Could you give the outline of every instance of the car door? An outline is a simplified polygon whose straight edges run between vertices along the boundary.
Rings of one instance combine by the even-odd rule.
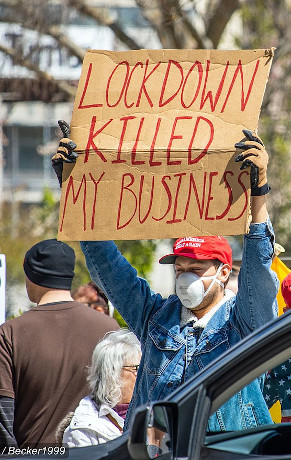
[[[251,334],[214,361],[205,369],[182,385],[165,400],[150,403],[137,409],[129,432],[112,441],[101,445],[67,450],[65,456],[77,460],[116,460],[147,460],[157,458],[164,460],[234,460],[238,459],[275,460],[291,459],[291,423],[264,426],[238,431],[214,433],[207,432],[208,418],[243,388],[259,376],[285,362],[291,358],[291,311]],[[38,460],[47,459],[47,455],[37,455]],[[10,460],[20,455],[9,455]],[[32,460],[35,456],[27,455],[26,458]],[[51,457],[61,458],[59,454]]]
[[[208,459],[226,460],[230,459],[249,458],[266,459],[291,458],[291,441],[289,452],[282,450],[274,451],[274,446],[279,443],[279,439],[291,439],[291,424],[262,426],[241,431],[213,434],[207,433],[208,418],[214,413],[245,386],[250,384],[253,380],[287,360],[291,357],[291,315],[287,313],[256,331],[225,353],[206,368],[175,391],[167,400],[151,404],[147,407],[139,408],[136,414],[130,434],[128,446],[131,458],[136,460],[154,458],[193,460]],[[161,434],[155,438],[156,446],[149,449],[150,442],[153,438],[151,431],[156,428],[164,430],[165,441],[161,446]]]

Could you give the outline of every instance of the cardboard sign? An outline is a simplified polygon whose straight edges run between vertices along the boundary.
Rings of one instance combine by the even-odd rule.
[[[78,158],[76,164],[64,166],[58,238],[62,240],[90,240],[172,238],[188,235],[215,234],[225,235],[242,234],[248,230],[249,216],[249,170],[240,171],[240,164],[234,161],[236,154],[234,144],[243,138],[242,129],[256,130],[263,96],[271,65],[273,50],[224,51],[218,50],[147,50],[116,52],[90,50],[85,55],[71,122],[71,138],[77,145]]]

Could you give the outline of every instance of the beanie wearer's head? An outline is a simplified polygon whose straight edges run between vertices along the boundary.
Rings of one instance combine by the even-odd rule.
[[[74,276],[75,258],[75,254],[73,249],[65,243],[62,242],[55,239],[48,239],[40,242],[31,247],[27,252],[25,256],[23,266],[25,274],[30,281],[37,285],[54,289],[70,290]]]

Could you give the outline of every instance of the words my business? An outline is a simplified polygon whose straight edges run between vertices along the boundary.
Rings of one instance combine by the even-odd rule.
[[[149,220],[171,224],[193,219],[206,221],[227,219],[229,221],[239,220],[246,211],[248,204],[248,194],[245,182],[249,175],[249,171],[243,171],[236,175],[232,170],[225,170],[220,179],[218,171],[203,171],[202,182],[198,188],[195,178],[195,173],[187,171],[169,175],[152,175],[148,176],[129,173],[122,174],[120,181],[115,181],[118,188],[118,199],[116,203],[116,230],[120,230],[128,226],[134,219],[142,225],[146,224]],[[97,225],[96,220],[98,215],[98,190],[105,184],[103,192],[99,198],[108,197],[108,180],[104,171],[96,179],[92,173],[82,175],[81,179],[75,180],[72,173],[65,184],[63,212],[62,212],[60,229],[62,233],[65,222],[68,203],[71,207],[77,205],[82,207],[83,217],[82,227],[84,231],[89,229],[94,230]],[[235,187],[244,198],[234,216],[233,212],[234,196],[233,191]],[[221,193],[215,189],[214,181],[221,183],[220,187],[227,190],[227,198],[223,202],[223,209],[221,209]],[[163,210],[160,215],[154,214],[154,201],[163,202]],[[215,200],[220,203],[220,210],[218,215],[216,206],[210,208]],[[89,185],[91,189],[93,184],[93,192],[89,193]]]

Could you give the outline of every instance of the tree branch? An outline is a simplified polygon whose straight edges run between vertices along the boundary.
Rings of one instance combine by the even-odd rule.
[[[199,33],[187,16],[181,7],[180,2],[181,1],[177,0],[176,3],[177,12],[178,14],[181,18],[182,19],[186,29],[194,39],[195,40],[197,44],[197,48],[204,49],[210,49],[214,46],[213,45],[212,41],[204,34]]]
[[[161,27],[162,20],[161,16],[161,12],[159,6],[159,0],[135,0],[136,4],[141,10],[143,15],[148,21],[156,32],[163,48],[169,48],[168,43],[167,37],[163,30],[163,27]]]
[[[49,26],[46,32],[47,34],[52,36],[58,43],[60,45],[64,47],[68,50],[69,50],[70,54],[78,58],[81,64],[83,60],[85,55],[85,50],[78,46],[67,37],[61,30],[58,26]]]
[[[138,44],[122,30],[118,23],[111,18],[108,12],[102,11],[95,7],[88,5],[85,1],[81,0],[70,0],[70,6],[75,8],[81,13],[93,19],[101,25],[109,27],[114,33],[118,39],[122,42],[130,49],[137,50],[143,48]]]
[[[217,48],[222,35],[231,17],[235,10],[237,10],[240,6],[240,0],[221,0],[216,6],[211,17],[207,27],[206,34],[212,42],[214,48]]]
[[[8,56],[12,59],[13,64],[22,66],[31,71],[35,73],[36,77],[40,80],[43,80],[47,82],[56,86],[59,90],[63,92],[69,96],[72,101],[75,96],[76,92],[76,88],[75,88],[65,81],[61,81],[54,79],[54,77],[47,73],[43,71],[24,56],[17,51],[17,53],[14,49],[5,47],[0,44],[0,52],[2,52]]]
[[[160,6],[162,14],[163,19],[162,21],[162,25],[166,34],[168,38],[168,42],[171,43],[171,47],[179,49],[183,48],[183,44],[176,30],[175,24],[176,16],[176,9],[175,0],[160,0]]]

